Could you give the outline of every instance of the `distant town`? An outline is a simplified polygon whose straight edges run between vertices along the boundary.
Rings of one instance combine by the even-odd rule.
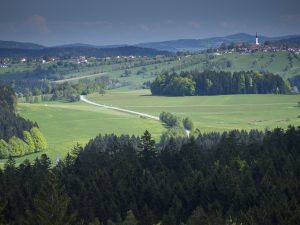
[[[289,47],[286,45],[275,45],[273,44],[269,41],[265,41],[264,43],[260,43],[257,35],[256,33],[256,37],[255,42],[251,43],[232,43],[228,45],[224,43],[221,44],[219,48],[215,49],[210,49],[206,51],[209,52],[214,52],[215,55],[220,55],[223,53],[229,53],[236,52],[244,54],[249,54],[260,51],[263,52],[281,52],[279,51],[286,52],[290,52],[295,54],[298,55],[300,54],[300,47]]]
[[[98,59],[107,61],[112,60],[114,61],[119,60],[133,60],[141,58],[152,58],[159,59],[164,58],[170,56],[178,56],[179,58],[182,56],[188,57],[192,55],[199,54],[203,53],[212,54],[216,56],[220,56],[224,54],[236,53],[243,54],[252,54],[258,52],[288,52],[292,54],[297,58],[300,53],[300,48],[298,44],[296,47],[292,47],[287,44],[280,44],[272,42],[267,40],[262,43],[260,43],[259,37],[257,33],[253,43],[245,42],[220,43],[219,47],[206,49],[207,50],[189,51],[181,51],[176,53],[164,54],[159,54],[160,52],[158,50],[156,55],[122,55],[100,56],[83,55],[75,56],[76,55],[70,56],[28,56],[24,57],[18,56],[12,56],[0,57],[0,68],[9,68],[11,65],[21,63],[27,64],[30,63],[47,64],[56,61],[64,60],[68,59],[68,61],[74,64],[83,65],[88,64],[93,61]],[[151,49],[155,52],[157,50]]]

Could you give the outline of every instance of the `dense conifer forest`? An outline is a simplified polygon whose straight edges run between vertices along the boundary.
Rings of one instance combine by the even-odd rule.
[[[2,139],[6,140],[6,141],[13,136],[22,137],[22,132],[25,130],[29,130],[33,127],[37,125],[32,122],[27,120],[15,114],[17,100],[14,92],[10,87],[1,85],[0,88],[0,103],[1,107],[0,114],[0,139]]]
[[[165,73],[160,75],[154,80],[150,86],[153,95],[185,96],[194,95],[211,95],[234,94],[286,94],[290,93],[290,86],[288,82],[283,80],[280,76],[269,73],[262,73],[250,71],[246,72],[242,71],[233,73],[221,71],[220,72],[212,71],[206,71],[202,72],[198,71],[191,71],[189,72],[183,72],[179,74],[173,74]]]
[[[44,154],[31,165],[28,160],[17,167],[11,157],[0,172],[0,220],[2,224],[139,224],[144,225],[161,224],[165,225],[176,224],[198,225],[203,224],[298,224],[300,219],[300,128],[290,127],[285,131],[279,128],[269,131],[235,131],[220,133],[199,134],[189,139],[184,139],[178,144],[175,139],[171,139],[163,147],[156,145],[147,130],[141,138],[136,137],[108,135],[95,137],[83,148],[77,145],[71,154],[54,166]]]

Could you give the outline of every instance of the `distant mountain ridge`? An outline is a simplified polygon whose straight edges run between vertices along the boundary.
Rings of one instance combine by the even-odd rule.
[[[8,41],[0,41],[0,56],[26,56],[27,53],[30,56],[40,56],[44,54],[46,56],[59,56],[63,55],[70,56],[72,52],[75,55],[85,54],[93,56],[100,56],[104,55],[109,56],[115,56],[118,51],[120,56],[126,54],[137,55],[143,52],[147,55],[161,55],[170,54],[170,52],[187,51],[192,51],[190,52],[206,50],[212,48],[218,48],[223,43],[227,44],[234,43],[255,43],[255,35],[251,35],[246,33],[238,33],[222,37],[216,37],[200,39],[184,39],[155,42],[149,42],[132,45],[121,44],[111,45],[96,45],[81,43],[75,43],[62,45],[58,46],[48,47],[42,45],[31,43]],[[259,36],[259,42],[263,43],[267,40],[277,45],[289,44],[293,46],[300,46],[300,35],[290,35],[275,37]]]
[[[34,58],[45,57],[76,57],[80,56],[97,57],[101,58],[105,57],[128,56],[148,56],[152,57],[158,55],[171,55],[170,52],[134,46],[129,46],[110,48],[105,48],[85,47],[47,47],[40,49],[24,49],[8,48],[4,48],[0,49],[0,57],[30,57]]]
[[[171,53],[167,51],[148,48],[136,46],[122,45],[112,45],[100,46],[81,43],[68,44],[64,45],[49,47],[36,44],[32,43],[9,41],[0,41],[0,57],[58,57],[70,57],[83,56],[103,57],[126,56],[147,56],[166,55],[170,55]]]
[[[108,45],[96,45],[81,43],[71,43],[73,44],[69,44],[54,46],[54,48],[59,48],[57,47],[64,48],[77,48],[75,47],[81,48],[79,47],[85,48],[83,47],[92,48],[110,48],[127,47],[131,45],[124,44]]]
[[[151,48],[159,50],[163,50],[175,52],[180,51],[197,51],[206,50],[210,48],[217,48],[223,43],[229,44],[233,42],[235,43],[239,42],[248,43],[255,43],[255,35],[251,35],[244,33],[239,33],[235,34],[222,37],[216,37],[201,39],[182,39],[158,42],[140,43],[135,46]],[[272,42],[283,40],[287,40],[291,38],[295,38],[300,37],[300,35],[286,35],[288,36],[276,37],[259,36],[259,42],[262,43],[268,40]]]
[[[38,50],[36,49],[42,49],[46,47],[38,44],[32,43],[21,42],[11,41],[4,41],[0,40],[0,49],[6,48],[7,49],[34,49]]]

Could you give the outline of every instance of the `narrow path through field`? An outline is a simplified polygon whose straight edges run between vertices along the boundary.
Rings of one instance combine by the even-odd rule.
[[[87,97],[83,95],[80,95],[80,100],[81,100],[89,104],[90,104],[101,107],[105,108],[119,111],[131,114],[133,114],[148,118],[160,121],[159,117],[158,117],[151,115],[147,114],[134,111],[124,109],[116,107],[110,106],[105,105],[96,103],[91,101],[85,98]]]
[[[67,79],[53,81],[53,83],[63,83],[69,81],[79,80],[87,78],[95,77],[100,76],[105,74],[107,73],[96,73],[98,74],[87,75],[78,77],[66,78]]]
[[[96,103],[91,101],[85,98],[87,97],[83,95],[80,95],[80,100],[81,100],[89,104],[101,107],[108,109],[116,110],[119,111],[131,114],[133,114],[148,118],[153,119],[159,121],[160,121],[159,117],[158,117],[151,115],[139,112],[128,110],[116,107],[110,106],[105,105]],[[187,136],[189,137],[190,132],[189,130],[185,130]]]

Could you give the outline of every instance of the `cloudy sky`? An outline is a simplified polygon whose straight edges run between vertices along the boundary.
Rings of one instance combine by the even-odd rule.
[[[0,40],[11,40],[40,43],[49,46],[70,43],[85,43],[101,45],[114,44],[125,44],[186,38],[202,38],[216,36],[220,36],[242,32],[255,34],[256,30],[260,34],[271,36],[276,36],[290,34],[300,34],[300,0],[294,0],[80,0],[0,0]]]

